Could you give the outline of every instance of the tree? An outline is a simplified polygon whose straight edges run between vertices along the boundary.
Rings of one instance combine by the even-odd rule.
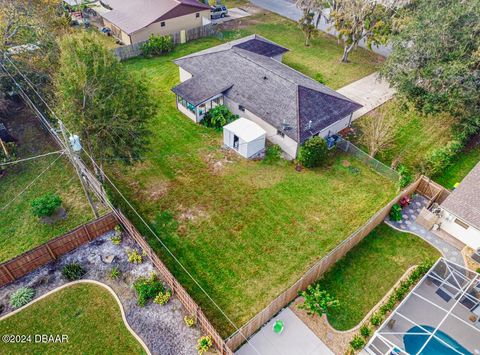
[[[400,32],[392,37],[393,51],[384,64],[381,73],[400,94],[404,95],[420,109],[427,113],[448,112],[459,119],[461,138],[463,140],[480,129],[480,97],[479,93],[480,71],[480,0],[463,1],[453,0],[423,0],[415,3],[405,24]]]
[[[318,136],[314,136],[306,141],[302,144],[299,150],[297,159],[304,167],[311,168],[319,166],[324,163],[327,156],[328,151],[327,144],[324,138]]]
[[[321,18],[324,17],[328,23],[331,18],[326,16],[324,10],[328,8],[331,10],[336,8],[336,0],[296,0],[296,6],[303,12],[305,17],[305,10],[309,13],[313,13],[313,17],[317,16],[316,17],[315,24],[315,28],[318,28]],[[313,18],[312,21],[313,24]]]
[[[301,19],[299,21],[299,27],[303,33],[305,37],[305,46],[309,46],[311,38],[314,36],[317,31],[316,27],[314,23],[315,13],[308,9],[303,9],[303,15]]]
[[[393,115],[389,115],[377,110],[375,110],[365,117],[358,121],[358,125],[360,129],[361,133],[359,141],[362,144],[367,147],[370,156],[375,157],[376,154],[389,148],[394,144],[395,134],[396,117]]]
[[[348,62],[348,57],[351,51],[357,47],[360,41],[365,40],[369,48],[373,45],[385,44],[388,40],[393,28],[393,18],[401,12],[396,11],[397,4],[397,0],[386,2],[384,1],[380,3],[375,0],[370,1],[360,0],[336,0],[335,4],[335,8],[331,11],[330,16],[333,25],[339,34],[338,36],[343,42],[344,49],[341,61],[345,63]]]
[[[308,315],[312,315],[316,314],[321,317],[324,314],[328,315],[330,310],[339,306],[339,301],[331,296],[327,291],[321,289],[319,284],[316,284],[314,288],[312,285],[308,286],[307,290],[300,292],[300,296],[304,297],[304,303],[298,305],[298,308],[301,309],[306,310]]]
[[[55,78],[55,91],[57,102],[56,106],[67,127],[74,132],[80,135],[84,147],[93,157],[101,162],[112,159],[121,161],[128,164],[141,158],[147,148],[149,132],[147,122],[155,114],[155,107],[145,80],[130,73],[104,45],[98,38],[99,34],[92,32],[80,32],[74,35],[64,37],[60,43],[60,55],[58,72]]]

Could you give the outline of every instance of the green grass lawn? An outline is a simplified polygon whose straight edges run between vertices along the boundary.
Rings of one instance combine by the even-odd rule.
[[[452,132],[453,118],[447,114],[422,115],[412,107],[404,106],[398,99],[393,99],[376,109],[377,112],[365,115],[353,124],[356,127],[361,120],[370,119],[378,112],[379,114],[393,116],[396,118],[394,142],[392,147],[378,154],[375,157],[389,166],[396,158],[400,162],[414,169],[418,169],[428,154],[430,152],[445,145],[452,137]]]
[[[150,124],[153,134],[150,150],[145,161],[132,167],[110,166],[109,170],[122,190],[146,219],[151,222],[162,239],[226,313],[240,326],[262,309],[276,296],[293,283],[316,261],[325,255],[362,224],[395,195],[395,185],[352,158],[341,155],[333,156],[325,167],[314,170],[295,171],[293,164],[285,162],[270,164],[245,160],[234,154],[220,150],[222,134],[194,123],[177,111],[171,87],[178,83],[178,68],[172,63],[172,59],[219,43],[219,39],[203,39],[177,47],[170,55],[149,59],[137,58],[124,63],[129,69],[136,72],[144,71],[159,105],[159,113]],[[184,272],[169,258],[156,240],[150,236],[150,242],[175,275],[206,312],[210,319],[224,336],[229,335],[234,329],[212,305]],[[356,174],[349,164],[360,169]]]
[[[16,344],[2,344],[2,354],[116,354],[144,354],[145,352],[143,348],[127,329],[122,319],[118,304],[109,292],[100,286],[88,284],[77,284],[61,290],[34,304],[22,311],[0,322],[0,334],[32,335],[32,343]],[[33,343],[34,334],[67,335],[69,340],[65,343],[49,344]]]
[[[328,318],[331,325],[337,330],[349,330],[358,324],[372,308],[376,305],[407,270],[411,266],[419,264],[426,260],[435,260],[441,255],[438,251],[420,238],[411,234],[399,232],[382,223],[377,227],[358,245],[353,249],[330,270],[319,282],[322,288],[338,299],[340,303],[340,307],[332,311]]]
[[[62,157],[29,188],[15,200],[14,199],[45,169],[55,160],[58,156],[48,156],[39,159],[19,164],[6,170],[6,175],[0,178],[0,262],[8,260],[72,229],[94,218],[83,192],[77,176],[66,158]],[[46,136],[30,113],[21,112],[14,120],[3,121],[14,128],[14,135],[19,141],[18,146],[17,159],[31,157],[58,149]],[[59,194],[63,201],[62,205],[68,214],[66,218],[51,225],[41,223],[31,212],[31,200],[50,192]],[[9,207],[3,208],[10,203]]]
[[[266,12],[242,19],[235,29],[224,32],[225,40],[229,40],[256,33],[291,50],[285,54],[283,62],[293,68],[317,80],[321,77],[323,83],[333,89],[337,89],[362,78],[378,70],[383,61],[383,57],[365,49],[359,48],[352,52],[349,58],[350,62],[346,64],[340,62],[343,51],[342,45],[338,43],[336,38],[320,31],[308,47],[304,45],[304,36],[298,27],[297,23],[272,13]]]
[[[458,154],[455,158],[455,160],[452,165],[443,170],[440,174],[434,176],[434,180],[449,189],[453,188],[455,184],[461,182],[464,177],[474,168],[476,164],[480,162],[480,145],[470,148],[468,148]]]

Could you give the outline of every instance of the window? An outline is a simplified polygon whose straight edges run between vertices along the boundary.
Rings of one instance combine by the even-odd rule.
[[[238,107],[240,111],[245,112],[245,107],[241,105],[238,106]]]
[[[196,18],[199,18],[200,16],[200,14],[198,13],[196,13]]]
[[[283,132],[279,130],[277,130],[277,135],[278,135],[283,138],[284,138],[285,135],[284,132]]]
[[[165,27],[165,22],[161,22],[161,27]]]
[[[462,221],[456,218],[454,221],[454,222],[465,229],[468,229],[469,227],[469,225]]]

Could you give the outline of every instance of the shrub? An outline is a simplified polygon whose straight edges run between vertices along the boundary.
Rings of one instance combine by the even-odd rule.
[[[130,263],[139,264],[143,262],[143,259],[141,254],[135,249],[131,250],[127,250],[128,260]]]
[[[188,316],[188,315],[184,317],[184,321],[187,327],[192,327],[196,324],[196,320],[194,316]]]
[[[299,304],[298,307],[300,309],[306,310],[309,315],[317,314],[321,317],[324,313],[328,315],[330,310],[339,306],[339,301],[330,296],[325,290],[321,290],[319,284],[314,287],[312,285],[308,286],[307,290],[299,293],[305,300],[303,304]]]
[[[360,329],[360,333],[364,338],[368,338],[369,337],[371,333],[371,330],[367,325],[363,325]]]
[[[204,125],[211,128],[220,129],[225,125],[236,120],[239,116],[231,113],[225,105],[220,105],[210,110],[205,114],[203,120],[200,122]]]
[[[109,276],[111,279],[116,280],[121,276],[121,272],[117,266],[114,266],[110,271]]]
[[[298,161],[305,167],[309,168],[313,168],[319,166],[325,162],[327,156],[328,150],[326,140],[318,136],[316,136],[309,139],[302,144],[299,150],[298,155]]]
[[[374,326],[379,326],[383,320],[383,316],[378,312],[373,314],[370,320],[370,323]]]
[[[398,185],[399,183],[399,188],[402,189],[406,187],[412,182],[414,177],[413,176],[411,172],[404,164],[398,166],[397,171],[399,175],[399,180]]]
[[[71,263],[64,266],[62,270],[62,276],[69,281],[72,281],[77,280],[84,276],[86,272],[79,264],[75,263]]]
[[[358,350],[364,347],[365,343],[365,341],[361,336],[357,335],[356,334],[350,342],[351,347],[355,350]]]
[[[411,202],[410,196],[406,195],[402,197],[399,202],[400,206],[403,208],[407,207]]]
[[[458,152],[460,152],[463,147],[463,143],[459,140],[452,140],[446,145],[440,148],[434,150],[427,156],[426,161],[422,169],[424,174],[432,176],[442,171],[447,167],[451,165],[454,159]]]
[[[62,202],[61,198],[57,194],[49,193],[35,199],[31,203],[31,207],[33,215],[40,218],[42,217],[46,217],[50,216],[60,207]]]
[[[112,244],[116,245],[120,245],[122,241],[122,237],[121,234],[117,234],[113,235],[110,239],[112,243]]]
[[[210,336],[201,336],[203,337],[199,338],[197,343],[196,348],[198,352],[199,355],[201,355],[208,351],[212,345],[212,340]]]
[[[151,35],[150,37],[141,47],[142,52],[144,56],[151,56],[160,55],[168,53],[172,51],[174,47],[174,43],[172,37],[170,36]]]
[[[269,145],[266,149],[265,156],[263,161],[269,164],[277,162],[281,159],[281,156],[282,150],[279,145],[273,144],[275,145]]]
[[[22,287],[18,289],[10,296],[10,306],[16,309],[21,307],[25,305],[31,301],[34,298],[35,294],[35,290],[31,288],[26,287]]]
[[[477,268],[476,271],[478,273],[480,273],[480,268]]]
[[[319,72],[315,74],[315,80],[322,84],[325,84],[326,82],[326,80],[323,74]]]
[[[398,221],[402,220],[402,210],[401,206],[398,203],[393,205],[389,215],[390,216],[390,220],[394,221]]]
[[[148,301],[155,298],[159,293],[164,291],[164,288],[162,284],[155,273],[152,273],[150,277],[146,278],[147,277],[140,277],[135,281],[133,286],[137,294],[137,304],[142,307],[145,306]]]
[[[171,292],[168,290],[164,292],[159,292],[157,296],[154,298],[153,302],[157,304],[164,305],[170,300],[171,296]]]

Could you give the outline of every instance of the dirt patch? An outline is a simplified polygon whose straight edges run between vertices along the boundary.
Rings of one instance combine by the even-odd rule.
[[[212,152],[202,156],[202,159],[208,166],[209,171],[214,175],[221,175],[226,167],[230,164],[234,163],[238,158],[235,153],[228,149],[222,149],[216,152]]]
[[[208,215],[205,209],[206,208],[200,207],[202,206],[197,206],[186,208],[181,205],[177,208],[178,212],[177,217],[180,222],[193,222],[207,217]]]
[[[343,160],[342,162],[342,166],[346,167],[350,167],[351,165],[350,161],[346,160]]]
[[[142,191],[142,195],[147,199],[154,202],[158,201],[160,199],[167,194],[168,191],[170,186],[170,182],[161,180],[159,181],[151,181],[147,183],[145,187]]]

